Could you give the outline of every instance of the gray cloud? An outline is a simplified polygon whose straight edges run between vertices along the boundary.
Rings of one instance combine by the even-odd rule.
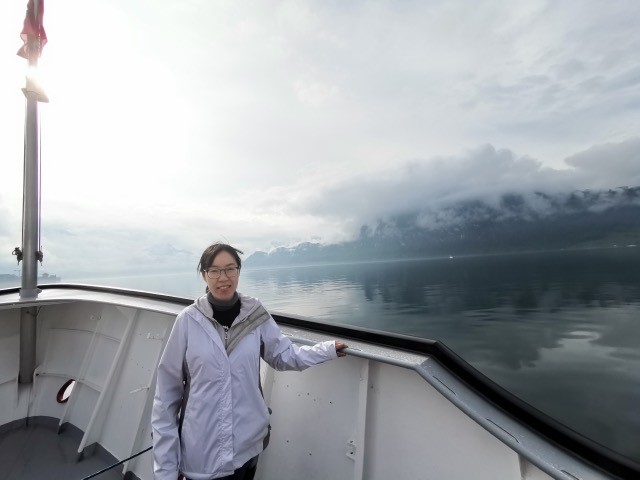
[[[552,3],[530,14],[528,22],[520,24],[522,28],[510,30],[506,45],[501,51],[504,64],[491,68],[483,68],[462,92],[467,92],[466,104],[471,105],[476,114],[481,112],[492,128],[486,131],[501,140],[505,134],[515,138],[537,138],[537,151],[546,151],[546,145],[574,145],[587,137],[596,142],[607,139],[605,130],[625,130],[627,126],[635,125],[629,131],[637,131],[637,116],[624,113],[628,106],[636,106],[640,100],[640,61],[635,53],[640,49],[640,36],[633,20],[638,14],[637,5],[627,2],[614,9],[602,4],[591,4],[579,13],[580,22],[575,21],[576,13],[569,4]],[[533,146],[529,145],[524,151],[534,152]]]
[[[594,146],[585,151],[578,153],[567,158],[566,163],[570,166],[575,168],[577,174],[583,176],[583,183],[587,186],[603,188],[612,188],[620,186],[640,186],[640,137],[617,143],[610,143]]]
[[[550,201],[536,192],[568,194],[575,190],[616,188],[623,185],[640,186],[640,137],[621,142],[596,146],[567,158],[565,169],[555,169],[544,166],[541,162],[527,156],[519,156],[510,150],[486,145],[456,156],[406,162],[399,167],[351,177],[311,193],[303,200],[289,207],[294,213],[309,212],[320,217],[327,216],[342,222],[354,231],[361,225],[387,216],[413,212],[424,212],[419,221],[423,225],[452,221],[448,208],[459,202],[479,200],[500,210],[504,194],[521,194],[527,208],[516,213],[521,214],[528,212],[542,215],[554,209]]]
[[[399,167],[347,179],[310,196],[306,202],[296,207],[318,214],[338,216],[346,215],[366,219],[420,209],[427,206],[434,208],[473,198],[483,198],[497,202],[502,194],[509,191],[533,191],[538,189],[557,190],[572,188],[569,175],[565,172],[544,167],[539,161],[526,156],[518,156],[509,149],[497,149],[490,145],[485,145],[459,156],[443,157],[428,160],[407,162]]]

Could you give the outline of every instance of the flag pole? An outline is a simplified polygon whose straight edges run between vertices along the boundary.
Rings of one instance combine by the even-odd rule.
[[[22,236],[22,269],[20,298],[24,300],[35,300],[39,293],[37,282],[38,269],[37,262],[42,260],[42,253],[40,249],[40,166],[39,133],[38,102],[48,101],[33,76],[28,74],[26,78],[26,85],[22,90],[26,99],[24,143],[23,215]],[[24,45],[17,54],[27,58],[30,72],[35,71],[42,48],[47,39],[42,26],[43,0],[29,0],[22,36]],[[21,311],[20,332],[20,358],[19,383],[32,383],[35,367],[36,353],[37,307],[23,307]]]

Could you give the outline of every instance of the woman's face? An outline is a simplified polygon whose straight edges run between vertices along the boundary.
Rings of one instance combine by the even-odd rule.
[[[237,288],[239,277],[239,271],[235,277],[229,278],[223,269],[230,267],[238,267],[237,263],[232,255],[225,251],[221,251],[214,258],[212,263],[207,270],[215,269],[220,270],[220,276],[217,278],[209,278],[206,271],[201,274],[214,298],[221,301],[228,301],[232,299]]]

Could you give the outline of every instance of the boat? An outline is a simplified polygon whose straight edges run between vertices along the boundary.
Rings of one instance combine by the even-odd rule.
[[[283,333],[300,345],[336,338],[344,339],[349,343],[348,357],[301,372],[276,372],[263,363],[261,373],[265,399],[273,412],[271,442],[260,458],[257,479],[382,479],[394,475],[399,478],[514,480],[640,478],[638,466],[560,425],[495,385],[442,344],[435,341],[322,322],[313,319],[274,313]],[[150,411],[153,399],[156,366],[177,313],[194,300],[145,292],[83,285],[57,284],[40,286],[37,297],[23,297],[19,288],[0,290],[0,440],[1,479],[82,478],[125,460],[97,478],[152,479]],[[31,350],[25,346],[30,337],[30,320],[35,320],[35,347]]]
[[[272,411],[270,444],[260,457],[257,480],[332,479],[550,480],[640,479],[640,465],[577,434],[509,393],[469,365],[441,342],[340,325],[282,313],[272,313],[284,333],[301,346],[339,337],[349,343],[346,358],[297,373],[277,372],[262,363],[261,376],[265,399]],[[25,159],[25,191],[21,287],[0,289],[0,479],[153,479],[150,415],[153,400],[157,364],[177,314],[194,299],[133,290],[60,283],[38,285],[39,233],[37,103],[46,99],[26,80],[27,116]],[[28,32],[27,49],[30,64],[36,62],[43,42],[41,1],[31,0],[29,14],[37,28]]]

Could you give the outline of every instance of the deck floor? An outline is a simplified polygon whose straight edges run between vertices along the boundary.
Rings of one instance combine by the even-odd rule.
[[[79,443],[77,436],[67,431],[58,434],[54,427],[40,425],[30,425],[11,430],[0,434],[0,480],[80,480],[112,464],[104,455],[96,454],[87,456],[77,463],[77,450]],[[93,478],[97,480],[122,480],[122,465]]]

